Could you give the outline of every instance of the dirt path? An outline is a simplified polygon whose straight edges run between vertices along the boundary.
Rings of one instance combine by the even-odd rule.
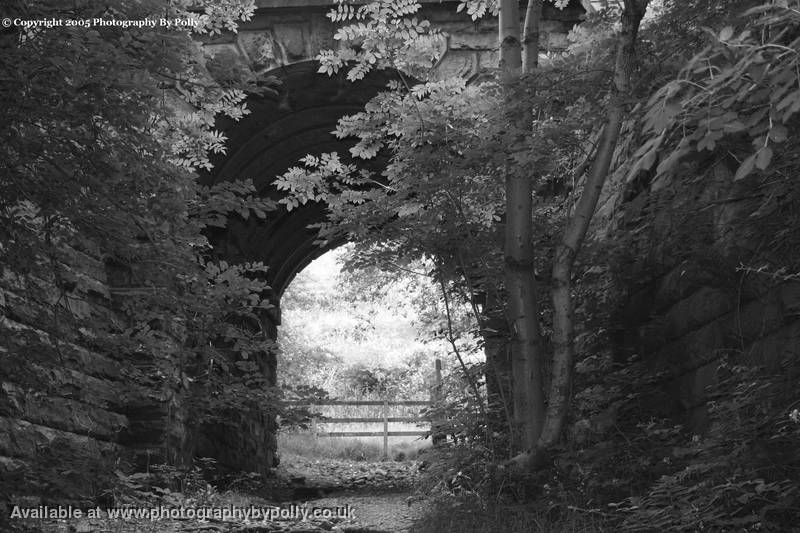
[[[419,518],[423,510],[423,503],[413,496],[413,489],[418,477],[419,465],[413,462],[383,462],[373,463],[324,460],[317,461],[289,456],[283,459],[289,466],[278,468],[278,478],[294,480],[297,495],[306,494],[310,498],[305,502],[311,506],[321,508],[346,508],[352,511],[351,517],[334,528],[343,531],[375,531],[401,533],[408,532],[415,519]]]
[[[413,462],[384,462],[372,463],[325,460],[316,461],[300,457],[284,456],[275,476],[247,490],[218,492],[212,491],[203,495],[172,494],[158,499],[154,498],[125,507],[141,515],[112,518],[103,509],[99,516],[86,516],[86,509],[81,518],[12,520],[13,531],[52,533],[272,533],[407,533],[424,510],[424,503],[414,496],[413,488],[418,478],[418,464]],[[202,508],[207,515],[198,518],[197,514]],[[40,507],[34,501],[30,508]]]
[[[334,507],[347,506],[353,510],[354,515],[353,519],[341,524],[339,529],[344,532],[351,531],[359,531],[405,533],[409,531],[415,519],[420,518],[423,510],[421,503],[414,501],[410,493],[401,493],[373,494],[346,494],[315,500],[309,504],[321,507]]]

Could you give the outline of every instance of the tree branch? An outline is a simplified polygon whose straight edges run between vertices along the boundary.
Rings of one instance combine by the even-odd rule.
[[[524,74],[532,72],[538,65],[538,59],[540,48],[540,25],[542,9],[542,0],[529,0],[527,6],[523,32],[522,49],[522,70]]]
[[[458,360],[463,372],[471,387],[484,420],[486,419],[486,413],[478,387],[465,364],[460,352],[455,342],[455,338],[452,323],[452,317],[444,279],[440,275],[439,279],[445,306],[448,330],[448,339]]]

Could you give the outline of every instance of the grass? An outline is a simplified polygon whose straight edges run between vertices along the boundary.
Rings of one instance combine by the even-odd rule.
[[[333,459],[355,461],[383,461],[383,437],[315,437],[311,430],[286,429],[278,433],[278,452],[292,454],[313,459]],[[430,446],[430,441],[416,436],[389,437],[388,459],[397,461],[414,460],[420,451]],[[383,406],[379,405],[352,406],[348,405],[327,405],[313,407],[323,417],[339,418],[368,417],[379,418],[383,417]],[[379,432],[383,430],[383,423],[331,423],[317,422],[318,432],[349,432],[362,431]],[[403,417],[418,418],[420,411],[420,406],[388,406],[386,414],[390,417]],[[389,431],[425,431],[428,427],[428,422],[421,421],[407,423],[391,422],[388,427]],[[377,399],[370,397],[359,398],[367,401]]]
[[[331,459],[351,461],[383,461],[383,437],[321,437],[315,438],[310,430],[293,430],[291,431],[281,431],[278,436],[278,453],[288,453],[312,459]],[[427,448],[430,444],[430,440],[422,440],[417,437],[389,437],[389,459],[397,461],[415,459],[421,450]],[[337,424],[335,431],[374,431],[375,429],[366,425],[345,424]],[[398,429],[399,424],[390,425],[390,431]]]

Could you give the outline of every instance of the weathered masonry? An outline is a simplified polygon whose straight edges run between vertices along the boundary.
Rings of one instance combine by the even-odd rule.
[[[267,417],[242,418],[236,432],[201,432],[187,423],[192,406],[179,401],[179,395],[165,386],[152,353],[120,354],[111,347],[99,346],[80,324],[124,324],[118,308],[132,289],[114,265],[103,261],[102,251],[86,241],[62,252],[61,269],[69,272],[73,287],[65,291],[57,277],[26,281],[5,273],[0,280],[0,354],[16,354],[37,368],[36,378],[24,378],[11,365],[0,365],[0,503],[29,493],[53,500],[87,503],[96,499],[102,489],[99,475],[113,472],[121,460],[145,466],[165,461],[181,463],[196,455],[211,455],[229,467],[264,472],[272,465],[275,449],[274,422]],[[218,159],[213,172],[200,178],[207,183],[251,177],[263,195],[278,196],[271,181],[306,154],[346,150],[348,146],[330,134],[340,116],[358,111],[384,85],[390,74],[380,72],[359,83],[318,74],[314,58],[320,50],[334,46],[334,27],[325,15],[331,4],[328,0],[259,0],[255,17],[235,34],[220,35],[204,43],[210,76],[214,75],[213,63],[220,61],[279,79],[283,83],[277,98],[251,98],[247,104],[253,113],[238,123],[222,124],[230,140],[226,157]],[[314,235],[305,227],[323,215],[323,207],[314,205],[288,213],[276,212],[267,222],[236,222],[225,234],[213,235],[220,254],[230,261],[262,261],[269,266],[275,304],[294,274],[326,250],[314,246]],[[436,73],[440,76],[458,75],[470,80],[497,63],[496,24],[491,21],[472,22],[466,14],[456,12],[457,2],[425,1],[422,15],[450,34]],[[567,32],[585,11],[576,0],[563,12],[547,6],[541,39],[545,49],[557,50],[565,45]],[[274,380],[275,366],[272,354],[263,354],[262,369]],[[262,325],[274,336],[280,313],[275,311]]]
[[[203,182],[251,178],[263,194],[278,198],[279,194],[271,185],[272,180],[306,155],[332,151],[345,152],[350,145],[330,135],[340,117],[357,111],[393,77],[392,73],[378,72],[361,82],[348,82],[343,75],[333,77],[317,74],[316,56],[320,50],[336,48],[333,38],[335,27],[326,16],[331,4],[323,0],[259,0],[260,9],[252,21],[242,25],[239,32],[211,40],[204,45],[207,55],[229,64],[233,62],[257,73],[275,76],[283,83],[280,96],[274,99],[260,98],[247,101],[252,113],[237,123],[227,124],[225,130],[229,137],[228,155],[218,160],[211,174],[203,177]],[[224,241],[225,255],[233,259],[265,261],[272,273],[271,282],[277,301],[293,275],[324,251],[312,245],[313,237],[304,227],[321,216],[322,206],[312,206],[276,216],[266,224],[251,223],[233,227]],[[458,1],[427,0],[420,15],[448,34],[434,76],[441,78],[460,76],[470,81],[498,64],[496,20],[473,21],[466,14],[456,12]],[[568,31],[579,22],[585,11],[580,1],[573,0],[567,9],[559,10],[546,2],[544,7],[541,40],[543,51],[557,51],[566,48]]]

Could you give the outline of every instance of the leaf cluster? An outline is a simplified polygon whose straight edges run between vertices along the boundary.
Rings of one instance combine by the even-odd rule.
[[[4,102],[0,130],[0,254],[6,271],[48,280],[68,262],[67,251],[74,248],[97,258],[105,257],[110,270],[122,271],[115,282],[123,320],[108,324],[89,320],[77,326],[94,347],[117,357],[121,353],[152,360],[152,372],[132,373],[131,378],[160,391],[168,403],[202,389],[208,402],[198,409],[198,419],[214,411],[275,404],[264,362],[271,345],[260,318],[272,306],[265,298],[267,288],[264,264],[231,265],[214,259],[204,230],[225,225],[231,216],[264,218],[275,204],[259,197],[250,181],[201,187],[191,169],[207,168],[209,152],[223,152],[225,137],[214,129],[215,118],[223,114],[235,120],[246,114],[245,91],[256,87],[252,78],[220,86],[207,73],[200,45],[185,29],[100,27],[63,27],[5,30],[0,36],[0,96]],[[29,19],[59,18],[136,20],[163,16],[200,18],[199,32],[216,33],[250,17],[255,3],[245,0],[214,2],[202,0],[117,2],[114,6],[91,0],[84,2],[15,2],[7,16]]]
[[[336,5],[327,16],[334,22],[347,22],[334,34],[334,39],[343,43],[339,49],[322,51],[317,58],[320,63],[319,72],[331,75],[347,65],[349,81],[361,80],[372,69],[394,69],[412,77],[432,66],[440,56],[445,37],[443,33],[431,27],[430,22],[413,16],[420,10],[421,4],[415,0],[379,0],[354,6],[352,0],[336,0]]]
[[[796,87],[799,51],[797,3],[777,2],[752,8],[743,14],[743,30],[730,25],[712,33],[712,42],[688,62],[675,79],[666,84],[654,94],[648,103],[644,121],[645,140],[634,156],[635,162],[631,170],[631,180],[639,172],[653,168],[662,181],[667,179],[678,162],[693,152],[728,152],[739,161],[734,180],[742,179],[755,172],[766,170],[783,143],[792,136],[797,126],[797,113],[800,109],[800,90]]]

